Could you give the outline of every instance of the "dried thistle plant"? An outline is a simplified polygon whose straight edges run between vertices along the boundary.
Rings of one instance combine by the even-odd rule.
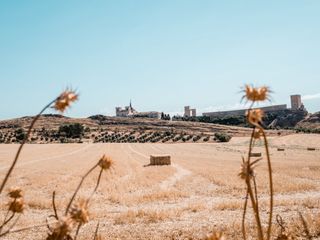
[[[268,168],[268,172],[270,192],[270,205],[268,223],[266,238],[268,240],[271,238],[272,219],[273,211],[273,186],[272,173],[271,162],[268,143],[266,135],[262,125],[262,120],[264,116],[264,112],[260,109],[252,109],[252,108],[256,102],[261,101],[270,100],[270,94],[271,92],[269,88],[265,86],[258,88],[252,86],[246,85],[243,90],[244,94],[241,100],[246,99],[247,102],[251,102],[250,108],[246,112],[247,121],[253,126],[253,128],[250,140],[248,155],[246,159],[242,158],[242,163],[241,170],[239,176],[245,181],[246,187],[246,196],[244,205],[244,209],[242,219],[242,228],[243,238],[246,239],[245,224],[245,219],[246,215],[248,198],[249,198],[253,209],[255,218],[258,238],[260,240],[264,240],[265,238],[261,221],[259,205],[258,198],[258,193],[255,175],[254,170],[255,164],[262,159],[260,159],[253,161],[251,159],[251,154],[254,147],[255,140],[262,138],[264,144],[266,155]]]
[[[92,197],[96,192],[100,183],[101,178],[103,171],[108,170],[112,167],[113,161],[109,156],[103,155],[93,167],[83,176],[69,201],[64,215],[62,221],[58,215],[55,203],[55,192],[53,192],[52,202],[54,214],[49,216],[49,218],[52,217],[59,222],[67,222],[63,219],[68,219],[68,231],[63,231],[59,230],[64,226],[66,227],[66,223],[58,225],[59,226],[52,229],[48,224],[47,226],[49,230],[47,240],[51,240],[55,239],[60,240],[76,240],[79,234],[80,230],[82,226],[89,222],[90,218],[89,209],[89,203]],[[99,173],[95,187],[88,199],[80,198],[79,200],[75,201],[77,195],[83,183],[88,176],[98,167],[100,167]],[[77,226],[75,232],[74,237],[71,236],[71,232],[73,231],[75,226]],[[98,239],[97,234],[95,234],[94,239]]]
[[[42,113],[46,110],[51,107],[58,111],[63,112],[74,102],[78,99],[78,94],[71,90],[67,89],[56,98],[52,101],[47,104],[33,119],[28,129],[27,133],[25,137],[22,141],[17,151],[13,161],[0,185],[0,194],[2,193],[15,167],[17,163],[22,150],[24,146],[27,142],[32,132],[32,130],[35,124],[40,117]],[[22,189],[18,188],[14,188],[10,190],[8,195],[10,199],[8,206],[8,210],[6,215],[4,216],[4,220],[0,227],[0,238],[11,232],[14,227],[19,219],[19,215],[23,213],[25,206],[23,196]],[[12,225],[8,224],[13,221],[16,215],[18,216]],[[7,229],[4,232],[4,228],[9,228]]]
[[[206,240],[226,240],[225,236],[224,236],[223,232],[216,232],[214,233],[209,236],[204,239]]]
[[[19,147],[16,154],[14,159],[4,179],[1,184],[0,189],[0,194],[1,194],[13,170],[18,160],[24,145],[28,140],[31,134],[31,132],[35,124],[40,117],[43,112],[49,108],[52,107],[58,111],[63,112],[74,102],[78,99],[78,94],[76,93],[72,90],[67,89],[61,94],[56,98],[45,106],[39,113],[39,114],[35,116],[29,127],[26,135]]]

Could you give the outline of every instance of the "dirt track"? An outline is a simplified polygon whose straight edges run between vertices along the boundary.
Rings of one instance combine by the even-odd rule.
[[[244,195],[244,184],[237,176],[240,167],[241,157],[246,153],[248,138],[233,138],[231,142],[226,144],[69,144],[27,145],[16,168],[8,186],[20,186],[26,191],[25,196],[28,209],[21,218],[19,227],[45,223],[45,218],[52,213],[51,206],[51,197],[53,189],[57,191],[57,203],[61,213],[82,175],[105,153],[116,161],[112,172],[104,175],[100,188],[91,205],[93,221],[82,229],[82,239],[88,239],[94,233],[94,226],[99,220],[101,224],[101,233],[109,239],[169,239],[173,237],[180,240],[186,237],[202,238],[205,234],[217,227],[234,225],[238,227]],[[319,212],[320,182],[320,135],[292,135],[270,139],[276,196],[276,212],[288,217],[294,216],[297,210],[307,213]],[[267,204],[266,163],[262,161],[256,170],[261,204]],[[17,145],[0,145],[0,173],[2,177],[14,155]],[[173,163],[171,166],[156,166],[144,167],[149,161],[149,154],[171,154]],[[12,234],[9,239],[43,239],[46,229],[38,228],[21,234]],[[79,195],[86,196],[90,194],[96,180],[98,172],[94,172],[84,185]],[[276,147],[284,147],[286,152],[278,152]],[[316,151],[307,151],[307,147],[316,147]],[[262,146],[256,149],[257,152],[263,152]],[[263,209],[268,210],[268,204]],[[1,202],[5,201],[2,196]]]

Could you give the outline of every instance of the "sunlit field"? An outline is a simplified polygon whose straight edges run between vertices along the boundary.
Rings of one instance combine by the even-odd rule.
[[[56,189],[56,205],[61,214],[84,173],[105,153],[114,160],[113,168],[103,176],[97,193],[90,203],[90,215],[92,220],[82,228],[78,239],[91,239],[97,223],[100,222],[99,233],[107,239],[202,239],[214,231],[222,231],[232,239],[241,239],[241,223],[245,191],[245,185],[238,175],[241,163],[241,156],[246,154],[249,138],[235,137],[228,143],[145,144],[132,143],[116,144],[65,144],[27,145],[8,184],[23,187],[27,208],[17,224],[18,228],[43,224],[52,212],[52,192]],[[288,223],[288,228],[294,228],[295,224],[300,224],[298,212],[302,213],[310,223],[310,229],[320,227],[319,222],[313,221],[320,209],[320,135],[293,135],[273,137],[269,138],[273,169],[274,193],[275,201],[273,235],[277,234],[279,230],[276,220],[276,215],[281,216],[284,221]],[[268,198],[267,167],[263,159],[256,169],[259,199],[262,209],[262,216],[267,214]],[[46,226],[39,226],[23,232],[7,235],[5,239],[45,239],[47,231]],[[0,170],[3,174],[9,167],[18,145],[0,145]],[[170,154],[172,162],[171,166],[148,166],[150,154]],[[89,176],[78,193],[82,196],[89,196],[96,181],[97,173]],[[255,235],[255,230],[250,228],[250,224],[254,225],[251,208],[248,212],[248,231]],[[254,152],[264,152],[258,141]],[[4,216],[7,206],[2,204],[1,209]],[[6,195],[2,195],[1,203],[5,202]],[[312,146],[316,151],[307,151]],[[282,147],[284,151],[277,150]]]

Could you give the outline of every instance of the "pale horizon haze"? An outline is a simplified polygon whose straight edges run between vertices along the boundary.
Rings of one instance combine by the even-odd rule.
[[[80,99],[65,115],[75,117],[86,117],[96,114],[115,115],[115,106],[127,106],[131,98],[134,107],[139,111],[159,111],[172,114],[182,113],[185,104],[197,109],[198,114],[208,111],[242,108],[240,88],[247,84],[257,86],[268,85],[273,91],[271,104],[287,104],[290,108],[290,94],[302,94],[303,102],[309,112],[320,111],[320,1],[228,1],[192,1],[188,0],[140,1],[74,1],[14,1],[0,1],[0,81],[1,85],[0,104],[0,119],[6,119],[34,115],[47,103],[53,99],[68,86],[74,88],[80,93]]]

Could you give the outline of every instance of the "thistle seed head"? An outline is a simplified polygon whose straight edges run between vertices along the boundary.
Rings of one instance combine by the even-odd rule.
[[[50,233],[46,239],[47,240],[58,240],[73,239],[69,237],[72,230],[73,226],[73,222],[71,218],[67,217],[65,217],[58,221],[56,225],[56,226],[53,231],[54,232]]]
[[[264,86],[259,88],[256,88],[252,86],[248,85],[245,85],[243,92],[246,94],[242,97],[245,98],[249,101],[255,102],[258,101],[263,101],[271,99],[269,97],[271,91],[270,91],[269,87]]]
[[[84,199],[80,199],[79,201],[74,204],[70,211],[70,215],[71,219],[75,221],[76,222],[83,224],[87,223],[89,220],[88,203],[88,201]]]
[[[113,160],[111,159],[112,158],[105,155],[103,155],[100,159],[98,164],[103,170],[107,170],[110,169],[113,164]]]
[[[11,188],[9,191],[8,195],[9,197],[14,199],[21,198],[23,197],[23,193],[21,188],[15,187],[16,188]]]
[[[14,213],[23,213],[25,207],[23,198],[15,198],[17,199],[13,199],[9,204],[9,211],[10,211]]]
[[[70,103],[76,102],[74,101],[78,100],[78,93],[77,95],[74,91],[66,89],[63,93],[60,94],[60,95],[56,100],[53,108],[58,111],[63,112],[72,104]]]
[[[263,110],[259,109],[251,109],[246,112],[246,116],[249,123],[259,128],[261,128],[262,118],[264,117],[264,113]]]

